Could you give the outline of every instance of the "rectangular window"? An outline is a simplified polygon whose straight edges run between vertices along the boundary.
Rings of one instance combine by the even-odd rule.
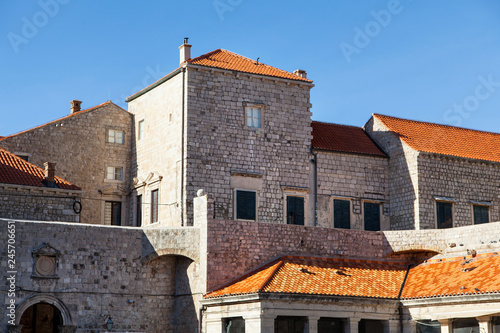
[[[29,155],[25,155],[19,154],[20,155],[15,155],[18,157],[28,162],[29,162]]]
[[[346,200],[334,199],[334,228],[337,228],[350,229],[350,201]]]
[[[377,231],[381,230],[380,225],[380,203],[364,202],[364,229],[370,231]]]
[[[108,142],[110,143],[114,143],[123,144],[124,142],[124,131],[108,129]]]
[[[144,120],[142,120],[138,122],[138,140],[141,140],[144,136]]]
[[[344,333],[345,331],[345,320],[340,318],[321,317],[318,321],[317,333]]]
[[[275,320],[275,326],[274,333],[289,333],[306,332],[307,322],[308,324],[307,317],[303,317],[281,316],[277,316]]]
[[[104,221],[106,225],[114,225],[118,226],[121,225],[121,202],[116,202],[106,201],[105,204],[105,210],[104,217],[105,221]]]
[[[452,228],[453,226],[453,204],[450,202],[445,202],[438,201],[436,202],[437,222],[437,229]]]
[[[247,191],[237,190],[236,193],[236,219],[247,220],[256,220],[256,192],[251,191]]]
[[[417,324],[417,333],[441,333],[441,326],[439,321],[435,320],[420,320]]]
[[[286,198],[287,220],[287,224],[304,225],[304,197],[288,196]]]
[[[241,317],[237,317],[235,318],[226,318],[223,320],[224,324],[224,333],[245,333],[245,322],[243,318]]]
[[[255,107],[248,107],[246,108],[247,126],[250,127],[257,128],[261,128],[261,108]]]
[[[158,196],[159,192],[158,190],[155,190],[151,191],[151,223],[155,223],[158,222],[158,212],[159,200],[158,202],[159,197]]]
[[[107,172],[106,179],[111,180],[123,180],[123,167],[118,167],[108,166],[107,168]]]
[[[136,198],[136,226],[139,227],[142,225],[142,195],[138,195]]]
[[[475,224],[479,224],[488,223],[489,221],[489,207],[487,206],[477,205],[473,205],[474,223]]]

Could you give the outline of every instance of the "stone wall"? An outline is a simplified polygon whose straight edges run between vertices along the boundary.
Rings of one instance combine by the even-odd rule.
[[[35,128],[0,140],[1,147],[15,154],[27,154],[31,163],[43,168],[43,163],[48,161],[56,163],[56,175],[80,187],[85,193],[82,198],[82,205],[81,222],[88,223],[103,223],[104,200],[123,201],[122,208],[122,224],[128,225],[125,206],[127,202],[126,197],[130,182],[130,151],[132,118],[129,113],[112,103],[108,102],[92,109],[71,115]],[[124,181],[110,181],[106,179],[106,166],[120,166],[124,168]],[[125,134],[124,144],[108,143],[106,138],[108,129],[124,130]]]
[[[105,316],[110,315],[117,330],[139,332],[196,332],[199,299],[202,293],[199,289],[203,280],[199,275],[199,260],[197,256],[189,257],[182,254],[197,254],[199,232],[193,228],[151,229],[145,230],[134,228],[61,223],[15,221],[16,301],[18,309],[22,309],[26,303],[49,298],[57,299],[70,314],[64,317],[72,320],[63,324],[76,326],[78,333],[93,332],[97,329],[103,329]],[[32,251],[45,243],[60,252],[55,277],[39,277],[34,265]],[[7,229],[8,221],[3,219],[0,223],[0,252],[5,258],[7,253]],[[4,282],[0,296],[0,304],[9,303]],[[1,260],[2,281],[6,280],[7,260]],[[0,325],[2,332],[7,324],[7,316],[1,316]]]
[[[0,218],[22,219],[29,220],[52,221],[79,222],[80,216],[74,211],[74,204],[76,200],[80,201],[81,191],[73,191],[58,189],[11,185],[2,184],[0,187]]]
[[[388,172],[389,158],[321,151],[315,151],[317,164],[317,202],[318,227],[333,227],[333,198],[351,200],[351,229],[364,230],[362,205],[364,201],[380,202],[382,206],[381,211],[381,230],[390,230],[389,219],[389,209],[390,205],[389,194],[389,176]]]
[[[295,188],[300,188],[300,195],[307,197],[305,203],[307,212],[309,185],[311,128],[310,95],[311,84],[299,84],[295,81],[270,78],[248,74],[188,66],[187,115],[187,161],[186,190],[189,208],[198,189],[203,188],[216,197],[215,206],[215,217],[225,219],[234,219],[234,188],[253,190],[257,190],[257,220],[262,222],[285,223],[284,214],[284,199],[287,188],[293,193]],[[257,105],[262,108],[262,126],[259,130],[246,126],[245,105]],[[188,218],[192,220],[192,208],[188,209]],[[313,224],[311,215],[309,219],[305,224]],[[248,180],[255,176],[257,181]]]

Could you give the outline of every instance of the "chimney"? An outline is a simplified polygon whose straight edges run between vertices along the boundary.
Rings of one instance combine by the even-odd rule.
[[[181,64],[190,59],[191,59],[191,46],[193,45],[188,44],[188,38],[184,38],[184,40],[183,44],[179,47],[180,53],[180,64]]]
[[[305,70],[298,69],[293,72],[293,74],[294,74],[298,76],[303,78],[307,78],[307,74]]]
[[[71,106],[70,111],[71,111],[70,113],[72,114],[81,110],[81,104],[82,102],[78,100],[73,100],[71,101],[70,102]]]
[[[44,175],[45,176],[44,183],[47,187],[52,187],[52,188],[56,187],[55,180],[55,167],[56,163],[49,162],[45,162],[44,165],[45,170]]]

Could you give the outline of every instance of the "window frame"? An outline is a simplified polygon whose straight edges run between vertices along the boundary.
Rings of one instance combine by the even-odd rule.
[[[307,217],[307,204],[306,206],[307,199],[307,195],[294,193],[285,193],[284,204],[285,208],[284,206],[285,217],[284,215],[285,220],[285,224],[290,225],[299,225],[304,226],[306,225]],[[303,223],[301,224],[293,223],[289,223],[288,216],[288,198],[290,198],[291,197],[298,198],[302,198],[303,202]]]
[[[140,140],[144,138],[145,136],[144,125],[145,127],[145,119],[142,119],[138,121],[137,126],[137,139]]]
[[[237,317],[230,317],[222,318],[222,325],[223,331],[224,333],[228,332],[228,330],[229,322],[234,321],[238,321],[238,322],[243,324],[243,332],[245,331],[246,327],[245,319],[241,316]]]
[[[104,205],[104,225],[121,226],[122,224],[122,212],[123,206],[121,201],[111,200],[105,200]],[[110,224],[106,224],[106,214],[107,204],[111,204],[111,219]],[[114,224],[114,207],[117,203],[119,206],[118,224]]]
[[[368,231],[382,231],[382,222],[383,206],[382,208],[383,203],[382,201],[372,200],[362,200],[361,206],[362,210],[363,224],[363,230]],[[366,227],[365,204],[377,204],[379,208],[379,230],[368,230]]]
[[[107,165],[105,171],[105,181],[108,182],[123,182],[125,177],[125,170],[124,166],[111,165]],[[120,178],[116,178],[117,172],[117,170],[120,170],[121,168],[121,180]],[[111,168],[113,168],[113,173],[112,171],[113,178],[109,178],[108,176],[110,175],[109,170]]]
[[[125,145],[125,131],[120,129],[112,128],[108,128],[107,131],[106,142],[108,143]],[[121,142],[117,142],[117,139],[116,134],[121,132]],[[110,134],[113,133],[113,135]],[[113,138],[113,140],[110,139]]]
[[[334,197],[336,196],[332,197],[332,215],[333,219],[332,224],[333,228],[338,229],[343,229],[347,230],[352,229],[352,219],[353,207],[352,200],[351,198],[341,197]],[[335,202],[336,200],[341,201],[347,201],[349,204],[349,228],[345,228],[337,227],[335,225]]]
[[[435,225],[436,229],[450,229],[455,227],[455,211],[454,207],[455,201],[442,199],[435,199],[435,206],[434,204],[435,210]],[[451,206],[451,226],[446,228],[440,228],[439,218],[438,213],[438,204],[450,204]]]
[[[256,131],[260,130],[264,128],[264,104],[254,103],[244,103],[244,123],[246,128]],[[251,109],[258,109],[260,114],[259,115],[259,127],[253,126],[253,119],[257,119],[252,115],[252,124],[249,123],[248,111]]]
[[[150,224],[154,224],[159,223],[159,205],[160,197],[159,188],[155,188],[150,191]],[[154,193],[156,193],[156,200],[154,200]]]
[[[486,224],[491,222],[491,205],[482,204],[472,203],[472,221],[473,225]],[[476,219],[475,218],[476,214],[475,213],[475,208],[477,207],[486,208],[487,210],[487,221],[485,222],[476,223]]]
[[[135,225],[136,227],[140,227],[142,226],[143,218],[142,214],[143,210],[142,208],[143,200],[142,201],[143,196],[142,193],[137,193],[135,199],[136,197],[136,208],[135,221],[134,219]]]
[[[257,222],[258,220],[258,211],[259,213],[258,206],[258,199],[259,201],[258,191],[254,190],[240,188],[236,188],[232,191],[234,192],[233,197],[233,206],[234,219],[240,221],[248,221]],[[255,194],[255,219],[246,219],[238,218],[238,192],[251,192]]]

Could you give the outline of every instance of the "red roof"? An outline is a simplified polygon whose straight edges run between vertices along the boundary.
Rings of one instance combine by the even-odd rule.
[[[466,257],[460,257],[437,260],[430,260],[413,268],[411,268],[401,297],[407,299],[462,295],[496,293],[500,292],[500,257],[497,253],[481,254],[474,258],[470,256]]]
[[[377,114],[372,115],[381,121],[387,128],[393,132],[412,148],[418,151],[476,159],[489,161],[500,162],[500,134],[450,126],[404,119]]]
[[[44,170],[24,160],[5,150],[0,147],[0,183],[7,184],[42,187],[45,187],[43,180],[45,179],[44,174]],[[80,188],[58,177],[55,177],[55,181],[58,188],[72,190],[81,190]]]
[[[406,266],[400,263],[372,261],[288,256],[284,256],[244,276],[232,283],[205,295],[206,298],[257,293],[282,293],[316,295],[352,296],[397,299],[407,270]]]
[[[386,157],[386,154],[379,149],[362,128],[358,127],[312,121],[312,147],[316,149],[352,153],[373,155]]]
[[[256,61],[226,50],[218,49],[187,61],[189,63],[196,65],[232,70],[248,73],[263,75],[301,81],[310,83],[313,81],[294,74]]]

